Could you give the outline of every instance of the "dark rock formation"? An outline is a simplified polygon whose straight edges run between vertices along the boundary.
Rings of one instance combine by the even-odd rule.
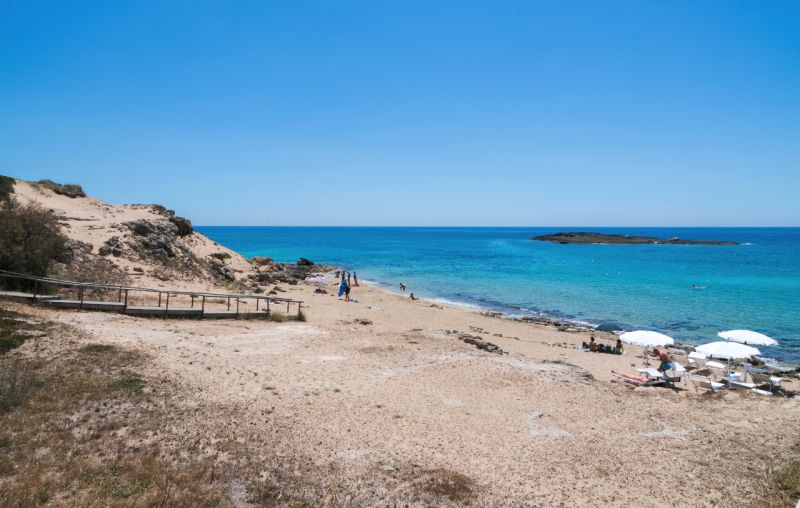
[[[149,206],[154,213],[163,216],[167,218],[175,217],[175,211],[167,209],[162,205],[154,204]],[[145,206],[144,204],[140,206]]]
[[[659,244],[682,245],[739,245],[739,242],[723,241],[691,240],[683,240],[676,237],[666,239],[662,239],[651,237],[645,237],[587,232],[559,232],[559,233],[544,235],[530,238],[531,240],[544,241],[565,244]]]
[[[191,222],[187,219],[179,216],[169,217],[169,221],[174,224],[177,228],[179,236],[187,236],[193,233],[193,228]]]
[[[268,257],[254,257],[250,259],[251,263],[252,263],[258,266],[265,266],[273,264],[273,262],[272,258]]]
[[[93,245],[88,243],[73,239],[67,239],[64,243],[61,251],[56,258],[56,261],[67,264],[71,263],[76,260],[81,261],[85,255],[92,251]]]
[[[302,257],[295,263],[299,266],[313,266],[314,264],[315,263],[311,261],[306,258]]]
[[[104,243],[99,249],[99,255],[104,256],[112,255],[115,257],[121,256],[124,252],[124,244],[118,236],[113,236]]]
[[[493,353],[500,354],[504,354],[503,350],[496,344],[486,341],[478,336],[456,331],[448,331],[449,334],[454,334],[461,340],[466,343],[473,345],[478,348]]]

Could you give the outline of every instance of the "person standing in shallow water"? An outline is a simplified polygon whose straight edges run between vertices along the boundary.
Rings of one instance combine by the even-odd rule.
[[[347,283],[349,287],[351,284],[351,276],[350,272],[347,272]]]
[[[354,271],[353,274],[353,278],[354,284],[355,286],[359,286],[357,275],[357,272]]]

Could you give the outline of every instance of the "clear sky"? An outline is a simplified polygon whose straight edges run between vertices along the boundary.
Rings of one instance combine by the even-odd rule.
[[[664,225],[800,225],[800,3],[796,1],[456,1],[132,1],[0,1],[0,175],[81,183],[89,193],[111,202],[160,202],[201,225],[537,225],[541,226]]]

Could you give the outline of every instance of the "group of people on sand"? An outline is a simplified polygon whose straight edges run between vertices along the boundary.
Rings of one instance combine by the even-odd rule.
[[[405,292],[407,288],[407,286],[402,282],[400,282],[399,285],[401,292]],[[410,294],[410,299],[413,300],[418,300],[419,298],[415,296],[415,295],[412,291]]]
[[[594,336],[591,336],[589,342],[583,342],[581,348],[586,351],[620,355],[624,353],[622,341],[618,338],[616,342],[615,346],[606,345],[597,343]]]
[[[352,279],[350,272],[346,272],[342,270],[337,270],[335,273],[336,277],[340,279],[338,293],[338,297],[341,299],[343,295],[346,302],[351,301],[350,294],[352,285],[359,286],[357,275],[355,271],[352,274]]]

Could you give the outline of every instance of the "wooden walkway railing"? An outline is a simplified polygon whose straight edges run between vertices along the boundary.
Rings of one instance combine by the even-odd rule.
[[[134,315],[174,317],[223,318],[268,316],[274,307],[286,305],[286,313],[290,314],[292,305],[296,305],[299,316],[304,302],[292,299],[248,294],[233,294],[147,288],[79,282],[30,275],[0,270],[0,278],[3,282],[0,296],[25,299],[35,302],[42,302],[55,307],[113,311]],[[154,305],[129,305],[132,296],[137,294],[149,296],[158,302]],[[26,281],[33,292],[9,290],[9,281]],[[86,292],[114,294],[117,300],[86,299]],[[76,292],[76,299],[67,299],[51,291],[53,288]],[[240,312],[240,303],[255,301],[255,312]],[[191,307],[176,307],[174,297],[188,297]],[[207,304],[218,304],[226,304],[226,310],[207,309]],[[235,309],[231,310],[231,302],[235,302]],[[172,296],[173,306],[169,307]],[[196,300],[200,306],[195,306]]]

